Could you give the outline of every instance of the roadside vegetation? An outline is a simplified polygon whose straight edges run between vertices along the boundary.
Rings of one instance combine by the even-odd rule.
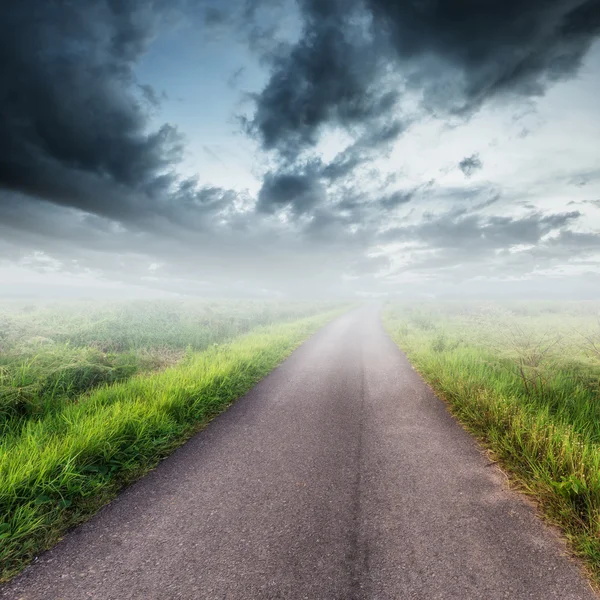
[[[84,301],[67,304],[38,304],[8,303],[0,304],[0,435],[13,433],[21,424],[30,420],[43,418],[79,398],[84,393],[99,386],[124,381],[137,374],[158,371],[178,363],[187,355],[234,338],[258,326],[298,319],[325,310],[328,306],[306,303],[250,302],[141,301],[114,303]]]
[[[208,303],[140,302],[104,305],[90,303],[46,307],[6,305],[0,309],[0,580],[7,580],[42,550],[51,547],[68,528],[86,519],[110,499],[124,485],[145,473],[268,373],[310,335],[342,311],[339,306],[303,303]]]
[[[432,304],[408,305],[391,303],[384,312],[384,323],[391,336],[406,353],[411,362],[438,394],[446,400],[455,416],[487,446],[521,489],[537,499],[544,515],[562,528],[576,553],[585,558],[592,574],[600,582],[600,303],[555,303],[547,302],[498,305]]]

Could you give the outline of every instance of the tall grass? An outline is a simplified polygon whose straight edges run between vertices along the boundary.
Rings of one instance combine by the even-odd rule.
[[[147,301],[104,303],[79,301],[66,305],[36,305],[0,304],[0,436],[31,419],[40,419],[57,410],[66,402],[77,401],[82,394],[99,386],[124,381],[138,373],[157,371],[177,363],[188,353],[201,350],[234,338],[258,326],[297,319],[328,309],[331,305],[291,302],[257,302]]]
[[[574,552],[585,558],[594,577],[600,582],[600,363],[584,341],[600,333],[597,319],[599,304],[544,304],[540,305],[518,304],[506,307],[432,305],[428,307],[390,306],[384,313],[384,325],[423,376],[448,403],[453,413],[484,442],[524,491],[535,497],[546,516],[561,527],[571,543]]]
[[[42,303],[26,305],[13,302],[0,302],[0,353],[25,352],[63,344],[79,347],[92,347],[104,352],[121,352],[156,347],[202,349],[213,343],[245,333],[255,326],[301,318],[327,308],[325,304],[291,301],[212,301],[190,300],[154,300],[119,302],[99,302],[91,300],[68,303]]]
[[[40,418],[26,420],[17,427],[6,430],[0,444],[0,549],[1,581],[15,574],[38,552],[53,545],[67,528],[85,519],[113,496],[122,486],[143,474],[268,373],[305,339],[339,313],[339,309],[286,323],[260,327],[226,344],[212,346],[201,352],[190,352],[176,365],[157,373],[134,376],[123,382],[104,386],[78,397],[77,402],[64,402]]]

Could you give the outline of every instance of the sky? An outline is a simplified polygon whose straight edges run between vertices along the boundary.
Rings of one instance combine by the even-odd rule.
[[[20,0],[0,9],[0,295],[34,294],[248,296],[391,296],[470,298],[596,298],[600,289],[600,7],[598,0],[286,0]]]

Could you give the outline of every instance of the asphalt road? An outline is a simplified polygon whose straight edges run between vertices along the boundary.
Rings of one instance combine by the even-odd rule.
[[[381,327],[376,310],[368,308],[347,314],[322,330],[222,416],[86,524],[78,528],[0,592],[1,599],[77,600],[264,599],[383,600],[486,599],[590,600],[594,597],[556,533],[541,522],[521,496],[507,490],[504,477],[487,459],[418,376]]]

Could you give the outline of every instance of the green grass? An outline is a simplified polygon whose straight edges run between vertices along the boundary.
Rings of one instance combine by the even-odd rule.
[[[600,582],[600,352],[599,303],[559,303],[461,306],[433,304],[417,307],[390,304],[384,312],[384,323],[391,336],[405,352],[415,367],[449,405],[454,415],[488,447],[522,490],[536,498],[545,516],[561,527],[576,554],[584,558],[594,579]]]
[[[0,435],[14,430],[29,420],[44,418],[69,402],[77,401],[83,393],[103,385],[124,381],[136,374],[161,370],[178,362],[188,353],[198,351],[234,338],[258,326],[294,320],[328,309],[331,305],[291,302],[257,302],[145,301],[110,303],[86,301],[62,305],[36,305],[0,304]]]
[[[261,326],[224,344],[214,345],[200,352],[188,351],[178,363],[159,372],[136,375],[117,383],[104,382],[91,391],[84,380],[81,384],[86,393],[63,398],[40,416],[8,419],[0,445],[0,548],[1,580],[6,580],[18,572],[41,550],[51,547],[68,528],[83,521],[114,496],[121,487],[145,473],[268,373],[308,337],[340,312],[340,308],[274,325]],[[77,351],[86,354],[85,347]]]

